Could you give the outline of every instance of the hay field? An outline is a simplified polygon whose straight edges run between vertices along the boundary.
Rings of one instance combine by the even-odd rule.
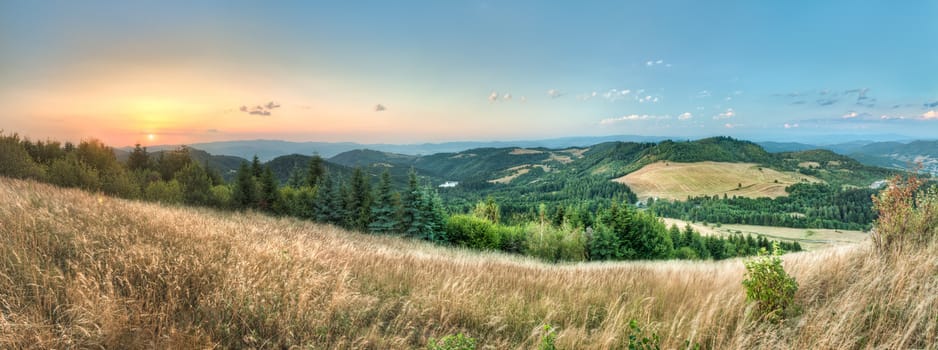
[[[790,185],[804,181],[821,182],[817,178],[792,172],[781,172],[768,168],[762,168],[752,163],[699,162],[688,163],[667,162],[663,161],[647,165],[636,171],[614,180],[627,185],[641,198],[658,198],[674,200],[683,200],[690,196],[709,195],[748,197],[769,197],[773,198],[787,195],[785,188]]]

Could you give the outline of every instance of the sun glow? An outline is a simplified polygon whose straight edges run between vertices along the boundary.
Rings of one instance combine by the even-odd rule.
[[[149,133],[151,134],[147,134],[147,138],[150,142],[151,141],[155,140],[155,134]]]

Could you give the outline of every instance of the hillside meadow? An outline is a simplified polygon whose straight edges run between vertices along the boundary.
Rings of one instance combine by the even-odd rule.
[[[899,259],[884,259],[873,252],[870,241],[784,256],[784,266],[801,285],[794,299],[801,312],[778,324],[761,322],[752,317],[740,282],[745,274],[741,259],[716,262],[631,262],[554,265],[520,257],[447,248],[390,236],[365,235],[291,218],[276,218],[250,212],[240,214],[123,200],[33,182],[0,178],[0,329],[0,348],[330,348],[403,349],[424,347],[430,338],[459,333],[478,339],[479,349],[537,348],[548,324],[554,329],[558,349],[613,349],[626,347],[634,319],[647,337],[652,331],[661,337],[661,348],[683,348],[687,342],[709,349],[760,348],[938,348],[938,245],[934,240],[922,247],[905,251]]]
[[[733,163],[708,161],[687,163],[662,161],[647,165],[636,171],[616,179],[614,181],[625,184],[641,199],[656,198],[674,200],[683,200],[688,197],[722,195],[742,197],[769,197],[773,198],[787,195],[785,187],[802,182],[820,182],[817,178],[792,172],[784,172],[760,166],[754,163]]]

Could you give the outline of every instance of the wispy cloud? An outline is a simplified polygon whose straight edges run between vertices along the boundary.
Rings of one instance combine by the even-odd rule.
[[[688,112],[684,112],[677,117],[678,120],[688,120],[693,118],[693,117],[692,113]]]
[[[841,118],[845,119],[849,119],[856,118],[861,115],[860,114],[860,113],[854,111],[850,111],[842,116]]]
[[[790,123],[786,123],[783,125],[785,129],[798,128],[799,128],[799,124],[798,123],[788,124]]]
[[[238,110],[247,114],[251,115],[270,116],[272,110],[280,107],[280,104],[271,101],[266,104],[261,105],[257,105],[253,107],[249,107],[243,104]]]
[[[376,104],[374,108],[375,111],[377,112],[381,112],[386,110],[386,107],[382,104]]]
[[[714,116],[713,117],[714,120],[725,119],[727,119],[732,118],[736,116],[736,112],[731,108],[729,108],[724,112],[720,113]]]
[[[921,115],[921,119],[926,120],[938,120],[938,111],[934,110],[929,110]]]
[[[660,66],[669,67],[673,66],[669,63],[666,63],[665,61],[661,59],[656,59],[658,60],[649,60],[645,62],[646,67],[651,67]]]
[[[547,90],[546,94],[551,98],[558,98],[566,94],[556,89],[552,89],[554,88]]]
[[[923,107],[928,108],[933,108],[938,107],[938,101],[933,101],[935,102],[927,102],[923,104]]]
[[[737,127],[741,125],[739,124],[726,123],[725,125],[724,123],[724,127],[728,129],[736,128]]]
[[[666,115],[653,115],[641,114],[643,115],[635,114],[634,114],[617,117],[604,119],[600,121],[600,125],[610,125],[622,122],[631,121],[654,120],[659,120],[670,119],[670,116]]]
[[[497,101],[499,97],[499,93],[495,91],[492,91],[488,97],[489,102],[495,102]]]

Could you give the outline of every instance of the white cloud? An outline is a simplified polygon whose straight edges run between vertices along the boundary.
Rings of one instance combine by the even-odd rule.
[[[527,100],[526,96],[521,96],[520,98],[520,102],[523,103],[525,103]]]
[[[671,119],[669,115],[650,115],[644,114],[642,115],[634,114],[600,120],[600,125],[610,125],[621,122],[628,121],[655,120]]]
[[[736,114],[735,111],[731,108],[727,108],[726,112],[720,113],[713,117],[714,120],[723,119],[728,119],[733,117],[737,115]]]
[[[556,89],[548,89],[546,93],[549,97],[553,98],[557,98],[562,96],[565,94],[564,93]]]
[[[784,126],[785,129],[798,128],[799,128],[799,124],[795,123],[793,124],[785,123]]]
[[[679,121],[680,120],[685,120],[692,119],[693,117],[693,115],[689,112],[684,112],[677,117]]]
[[[513,98],[512,97],[511,93],[505,93],[502,98],[502,99],[506,101],[509,101]]]
[[[489,101],[491,102],[495,102],[497,101],[499,97],[499,93],[495,91],[492,91],[488,98]]]
[[[934,120],[938,119],[938,111],[934,110],[930,110],[921,115],[921,119],[928,120]]]
[[[723,125],[725,126],[723,127],[731,129],[736,127],[737,126],[739,125],[735,125],[730,123],[727,123]]]
[[[854,111],[850,111],[842,116],[843,119],[850,119],[858,117],[860,114]]]
[[[888,120],[905,119],[905,117],[903,116],[895,116],[885,115],[881,115],[880,118],[882,120]]]
[[[667,63],[662,59],[659,59],[655,60],[649,60],[644,63],[648,67],[659,66],[663,65],[666,67],[671,67],[671,64]]]

